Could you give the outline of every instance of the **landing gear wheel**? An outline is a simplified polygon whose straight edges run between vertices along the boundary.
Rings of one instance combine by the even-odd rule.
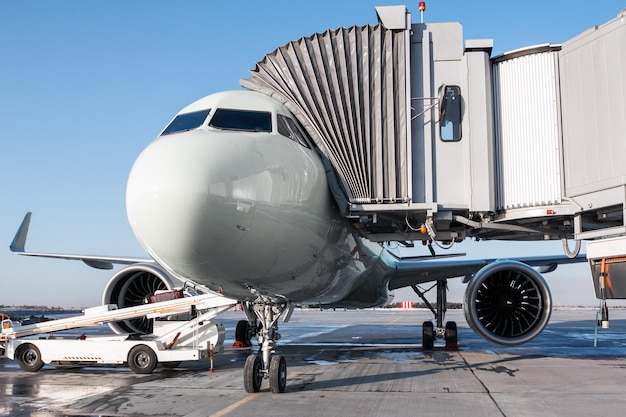
[[[132,371],[138,374],[149,374],[154,370],[157,364],[157,359],[156,355],[152,349],[145,345],[137,345],[130,350],[127,361],[129,366]]]
[[[446,345],[445,350],[458,350],[458,346],[457,327],[456,322],[452,321],[446,323],[446,328],[445,335]]]
[[[423,350],[432,350],[434,346],[434,327],[432,322],[428,321],[423,323],[422,332],[422,346]]]
[[[238,342],[245,347],[249,347],[252,346],[249,334],[250,325],[247,320],[239,320],[236,326],[235,337],[236,345]]]
[[[247,357],[246,362],[244,368],[244,387],[247,393],[255,393],[260,391],[263,376],[261,371],[262,365],[260,357],[256,355],[251,355]]]
[[[41,358],[41,354],[39,350],[35,345],[29,343],[23,345],[20,347],[17,360],[19,365],[22,370],[30,372],[36,372],[42,368],[44,364]]]
[[[287,368],[285,358],[279,355],[274,355],[270,362],[269,374],[269,378],[270,388],[273,393],[282,393],[285,391],[287,379]]]

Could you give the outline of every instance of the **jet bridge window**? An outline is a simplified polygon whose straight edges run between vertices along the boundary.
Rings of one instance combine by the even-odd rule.
[[[444,86],[440,102],[440,136],[443,141],[459,141],[462,135],[461,128],[462,117],[461,96],[460,87],[456,86]]]
[[[174,119],[166,128],[160,135],[166,135],[179,132],[191,130],[199,127],[203,124],[209,113],[211,109],[208,109],[182,114],[177,115]]]
[[[306,135],[302,129],[296,121],[290,118],[280,114],[277,114],[277,123],[278,133],[310,149],[310,147],[306,139]]]
[[[225,109],[217,109],[214,114],[209,123],[209,126],[221,129],[242,131],[261,132],[271,132],[272,128],[271,117],[271,112],[241,110]]]

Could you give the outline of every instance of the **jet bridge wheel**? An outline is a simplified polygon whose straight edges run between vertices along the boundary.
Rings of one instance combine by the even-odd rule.
[[[256,355],[249,355],[246,360],[244,368],[244,387],[247,393],[255,393],[260,391],[260,389],[263,377],[262,368],[262,362],[260,357]]]
[[[30,372],[35,372],[39,370],[43,367],[44,363],[41,358],[41,354],[38,348],[32,344],[28,343],[20,346],[17,356],[18,364],[22,370]]]
[[[424,321],[422,328],[422,346],[423,350],[433,350],[434,344],[434,340],[435,336],[433,323],[429,321]]]
[[[140,374],[149,374],[154,370],[157,364],[157,357],[152,349],[145,345],[137,345],[131,349],[128,355],[128,365],[133,372]]]

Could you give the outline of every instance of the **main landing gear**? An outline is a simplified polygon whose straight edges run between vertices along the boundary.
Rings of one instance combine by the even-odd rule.
[[[424,321],[422,328],[422,346],[424,350],[432,350],[434,346],[434,340],[437,338],[445,339],[446,344],[445,347],[446,350],[457,350],[458,346],[457,327],[456,322],[452,321],[447,322],[444,329],[443,322],[445,317],[447,300],[447,280],[439,280],[432,286],[424,291],[414,284],[412,288],[424,302],[435,316],[436,326],[435,330],[432,321]],[[436,287],[437,295],[436,308],[426,299],[425,294]]]
[[[275,354],[275,341],[280,339],[277,322],[281,315],[286,312],[284,322],[288,322],[294,307],[286,302],[278,302],[268,299],[264,299],[253,302],[246,302],[242,304],[248,320],[248,329],[244,330],[244,325],[240,322],[237,327],[237,339],[248,332],[247,341],[252,333],[256,335],[260,348],[260,355],[252,354],[247,358],[244,368],[244,387],[247,393],[259,392],[263,379],[269,379],[270,390],[274,393],[281,393],[285,391],[287,379],[287,367],[285,358],[280,355]]]

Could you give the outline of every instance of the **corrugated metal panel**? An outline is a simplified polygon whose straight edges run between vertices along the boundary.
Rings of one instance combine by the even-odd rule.
[[[616,187],[626,185],[626,11],[622,11],[621,16],[601,26],[585,32],[563,44],[562,50],[559,54],[562,95],[562,106],[564,161],[566,196],[575,197]]]
[[[494,58],[493,70],[494,84],[494,99],[496,118],[497,180],[497,209],[507,209],[559,204],[562,198],[559,147],[560,139],[558,67],[557,47],[543,46],[513,53]]]
[[[330,161],[337,173],[351,204],[406,202],[410,200],[408,183],[410,164],[407,158],[410,153],[407,137],[408,91],[409,82],[406,68],[409,37],[408,30],[390,30],[380,25],[374,26],[343,28],[299,39],[277,49],[258,62],[249,79],[241,81],[242,86],[271,95],[283,102],[295,114],[321,150]]]

